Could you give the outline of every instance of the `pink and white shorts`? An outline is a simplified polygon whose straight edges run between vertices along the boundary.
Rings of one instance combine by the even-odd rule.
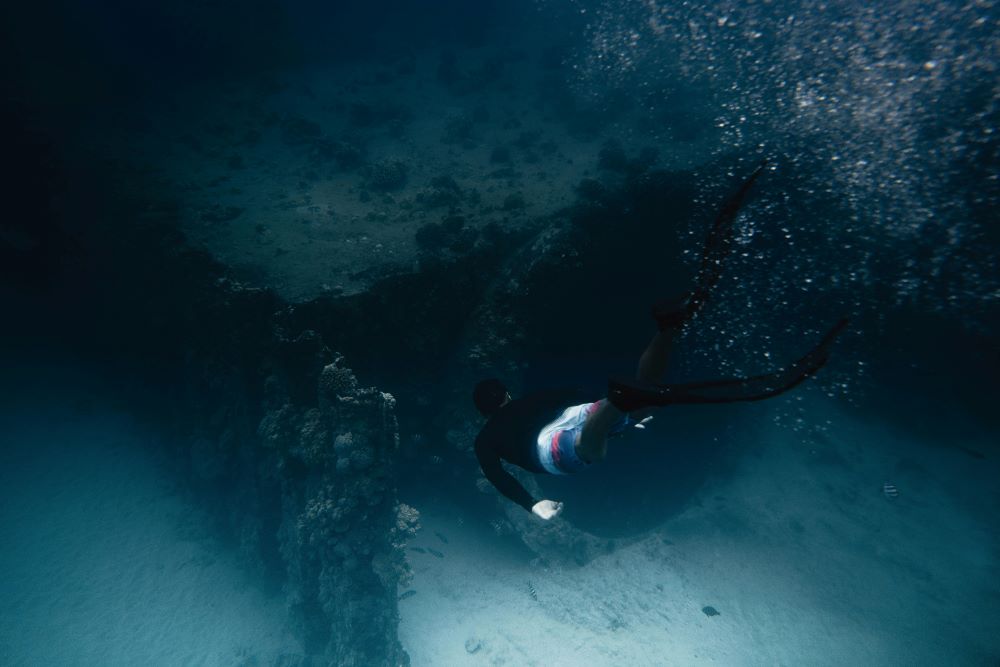
[[[585,421],[601,405],[599,401],[567,407],[557,419],[542,428],[537,439],[537,451],[540,463],[548,473],[560,475],[575,473],[590,465],[576,454],[576,446]],[[611,434],[621,432],[627,424],[628,416],[624,415],[611,429]]]

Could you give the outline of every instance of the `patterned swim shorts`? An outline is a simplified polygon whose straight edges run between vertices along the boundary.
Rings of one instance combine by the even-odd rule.
[[[598,409],[600,401],[568,407],[558,418],[541,429],[537,439],[537,450],[540,463],[547,472],[559,475],[575,473],[590,465],[577,455],[575,448],[583,426],[588,416]],[[609,434],[619,434],[628,424],[628,415],[624,416],[614,424]]]

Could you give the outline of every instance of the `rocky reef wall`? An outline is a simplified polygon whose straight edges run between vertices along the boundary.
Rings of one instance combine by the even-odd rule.
[[[417,511],[398,502],[394,469],[399,440],[394,397],[359,381],[342,356],[330,349],[313,329],[285,327],[294,309],[270,291],[231,280],[227,269],[188,245],[174,227],[171,209],[120,193],[110,198],[81,182],[64,196],[64,221],[58,225],[60,244],[42,244],[62,268],[62,275],[16,306],[12,319],[19,330],[17,340],[67,348],[71,356],[101,368],[120,390],[122,402],[166,434],[167,463],[193,500],[210,516],[258,583],[284,592],[292,629],[302,640],[303,654],[286,656],[283,665],[393,666],[410,664],[398,638],[397,588],[409,577],[403,546],[419,525]]]
[[[398,623],[397,588],[409,575],[403,548],[418,526],[417,511],[397,502],[393,466],[399,439],[393,396],[361,385],[342,357],[330,351],[316,332],[304,331],[292,337],[274,324],[239,340],[189,349],[184,365],[177,446],[181,457],[186,457],[188,477],[216,504],[217,517],[235,541],[244,562],[261,575],[282,581],[292,621],[314,663],[341,665],[404,665],[409,661],[396,636]],[[220,308],[236,321],[247,321],[244,310],[270,298],[265,292],[222,279],[217,285]]]

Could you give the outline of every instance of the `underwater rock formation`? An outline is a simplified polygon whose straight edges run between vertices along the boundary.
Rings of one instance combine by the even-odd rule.
[[[187,355],[185,412],[193,435],[187,439],[191,473],[217,501],[223,523],[239,542],[239,553],[248,566],[282,579],[292,620],[313,660],[339,666],[404,665],[409,661],[398,640],[397,588],[410,578],[403,548],[418,526],[417,511],[397,502],[391,467],[399,440],[393,396],[360,384],[341,356],[331,353],[317,333],[307,330],[292,337],[268,318],[247,318],[247,311],[273,305],[269,293],[223,279],[215,308],[242,325],[239,347],[208,337]]]
[[[405,184],[407,177],[407,167],[404,162],[396,158],[385,158],[375,162],[367,167],[366,173],[367,177],[366,184],[369,188],[379,191],[387,191],[399,189]]]

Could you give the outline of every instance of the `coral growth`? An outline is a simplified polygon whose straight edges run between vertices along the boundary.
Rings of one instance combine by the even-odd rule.
[[[373,190],[388,191],[401,188],[406,183],[407,173],[407,168],[404,162],[396,158],[384,158],[368,166],[366,170],[366,185]]]
[[[424,210],[429,210],[440,207],[454,207],[461,202],[463,194],[461,189],[454,179],[446,175],[441,175],[432,179],[427,187],[423,188],[417,195],[416,202],[419,207]]]
[[[342,357],[331,352],[316,333],[307,329],[290,335],[280,312],[275,319],[271,294],[222,279],[214,299],[205,297],[205,332],[218,323],[218,330],[187,355],[187,409],[193,427],[188,452],[196,478],[211,482],[227,479],[215,492],[229,495],[226,502],[218,504],[239,545],[239,554],[250,569],[283,576],[292,621],[316,663],[355,666],[409,664],[397,637],[397,590],[410,576],[403,549],[419,524],[416,511],[397,502],[391,467],[399,442],[393,396],[361,385]],[[237,321],[242,321],[238,346],[227,344]]]

